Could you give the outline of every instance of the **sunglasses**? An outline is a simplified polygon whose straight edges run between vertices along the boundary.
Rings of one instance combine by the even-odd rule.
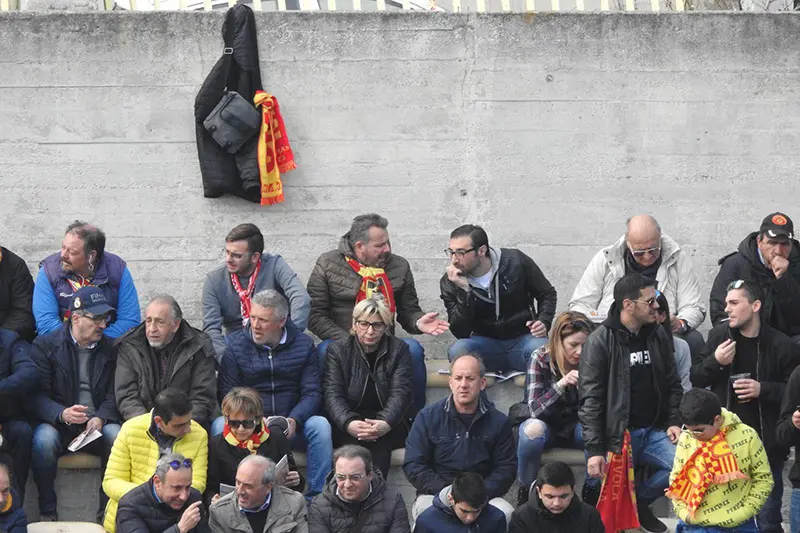
[[[706,430],[697,430],[689,429],[684,423],[681,427],[681,431],[684,432],[689,433],[696,436],[701,435],[706,432],[704,431]]]
[[[739,279],[741,280],[736,280],[729,283],[726,290],[728,291],[732,290],[739,289],[742,287],[745,282],[746,281]]]
[[[174,470],[179,470],[181,467],[190,468],[192,467],[192,459],[186,458],[182,461],[174,460],[169,463],[170,468]]]
[[[241,427],[245,429],[253,429],[256,424],[256,420],[233,420],[229,419],[228,424],[231,429],[237,429]]]
[[[655,292],[655,296],[647,300],[632,300],[632,301],[645,304],[650,307],[657,303],[657,298],[661,297],[661,292],[657,290]]]
[[[661,247],[655,247],[647,249],[641,250],[636,250],[629,248],[630,251],[633,256],[639,258],[643,257],[648,254],[657,255],[661,251]]]

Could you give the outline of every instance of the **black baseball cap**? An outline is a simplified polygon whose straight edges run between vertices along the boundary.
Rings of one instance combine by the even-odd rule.
[[[786,237],[789,239],[793,239],[793,233],[794,233],[792,220],[786,215],[780,212],[776,212],[765,217],[761,224],[759,232],[773,238],[782,237]]]

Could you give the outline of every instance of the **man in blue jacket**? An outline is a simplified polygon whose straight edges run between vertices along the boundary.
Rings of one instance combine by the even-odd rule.
[[[24,511],[15,491],[11,488],[8,468],[4,464],[0,463],[0,530],[4,533],[27,533],[27,519]]]
[[[425,408],[417,415],[407,439],[403,471],[418,493],[412,511],[413,520],[433,504],[434,496],[451,484],[460,472],[473,472],[483,477],[489,503],[500,509],[510,518],[513,508],[503,497],[513,483],[516,473],[516,454],[510,424],[507,417],[486,400],[481,399],[480,393],[486,387],[485,368],[479,356],[465,354],[455,357],[451,364],[449,382],[451,393],[449,397]]]
[[[259,392],[263,399],[265,415],[269,417],[285,417],[288,424],[287,437],[291,440],[293,449],[307,450],[307,467],[309,486],[306,497],[309,501],[323,490],[332,462],[332,441],[330,423],[320,414],[322,405],[320,372],[312,340],[287,319],[289,311],[288,303],[282,295],[272,288],[258,293],[253,297],[249,323],[247,327],[226,337],[226,348],[218,375],[218,391],[220,400],[234,387],[249,387]],[[222,434],[225,420],[219,416],[211,426],[211,435]]]
[[[307,327],[310,308],[310,298],[302,281],[281,256],[276,254],[264,253],[264,238],[258,227],[246,222],[235,227],[227,235],[225,241],[225,263],[207,274],[203,287],[202,299],[203,311],[203,330],[212,338],[218,361],[222,358],[225,348],[223,330],[227,334],[240,330],[248,320],[253,295],[266,289],[276,289],[288,298],[290,305],[290,320],[303,332]]]
[[[31,401],[32,412],[39,421],[33,432],[32,466],[33,476],[38,488],[40,512],[44,520],[57,520],[57,501],[54,487],[59,457],[64,454],[72,440],[85,430],[101,432],[102,437],[81,448],[81,452],[100,455],[104,469],[116,436],[120,429],[114,395],[114,379],[116,359],[116,347],[104,331],[114,310],[100,288],[88,286],[76,291],[70,306],[70,320],[60,328],[35,340],[32,356],[41,377],[41,388]],[[100,490],[100,515],[108,497]]]
[[[12,483],[19,495],[23,495],[30,466],[32,430],[24,415],[24,398],[39,386],[39,375],[30,355],[31,345],[20,339],[14,331],[0,328],[0,423],[2,439],[0,445],[0,462],[5,462],[11,469]]]
[[[507,529],[506,515],[501,510],[488,503],[485,485],[481,476],[474,473],[468,472],[457,475],[451,486],[445,487],[434,498],[433,505],[417,517],[414,533],[468,533],[475,531],[482,533],[506,533]]]
[[[70,306],[74,293],[83,286],[96,286],[102,291],[115,313],[110,319],[104,335],[115,339],[139,324],[141,317],[138,295],[130,272],[123,259],[105,251],[106,236],[99,228],[86,222],[76,220],[68,226],[59,252],[49,256],[40,263],[40,269],[35,282],[33,294],[33,311],[38,335],[44,335],[56,330],[69,318]]]

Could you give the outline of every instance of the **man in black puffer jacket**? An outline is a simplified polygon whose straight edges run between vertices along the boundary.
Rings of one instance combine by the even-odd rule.
[[[574,489],[575,479],[570,467],[563,463],[548,463],[539,470],[537,479],[532,489],[529,500],[514,511],[509,526],[508,533],[605,533],[605,528],[598,510],[575,497]]]
[[[373,470],[371,453],[364,447],[353,445],[345,445],[334,452],[334,469],[323,492],[315,498],[310,507],[308,519],[308,531],[315,533],[349,533],[357,530],[361,533],[410,533],[410,528],[405,503],[399,492],[387,486],[380,472]]]
[[[556,290],[533,260],[519,250],[507,248],[497,249],[489,247],[487,234],[479,225],[464,225],[451,232],[447,254],[452,260],[440,282],[441,297],[447,309],[451,332],[459,339],[448,348],[448,356],[451,361],[460,354],[480,354],[489,371],[526,371],[532,353],[547,342],[547,333],[554,316],[557,300]]]
[[[728,285],[735,280],[751,281],[758,285],[764,295],[762,302],[761,317],[763,322],[793,338],[796,342],[800,341],[800,243],[794,239],[793,223],[789,217],[781,213],[772,213],[763,220],[758,232],[751,233],[739,244],[738,251],[719,259],[720,269],[714,281],[710,294],[710,315],[713,325],[718,325],[726,319],[725,306]]]
[[[177,453],[165,454],[158,462],[155,474],[149,481],[133,489],[120,499],[116,517],[116,533],[210,533],[208,522],[208,513],[204,511],[201,492],[191,486],[192,480],[192,461]]]

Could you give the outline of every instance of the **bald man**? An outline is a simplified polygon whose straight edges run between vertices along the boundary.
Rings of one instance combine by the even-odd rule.
[[[671,314],[670,318],[673,333],[687,340],[693,356],[699,353],[704,345],[703,336],[696,330],[705,319],[706,311],[702,305],[698,278],[692,266],[690,258],[671,237],[663,234],[657,221],[651,215],[636,215],[627,220],[625,233],[616,243],[601,250],[593,257],[576,287],[568,306],[570,310],[582,312],[597,322],[604,320],[613,301],[613,289],[616,282],[627,274],[639,273],[657,281],[657,289],[665,295]]]

